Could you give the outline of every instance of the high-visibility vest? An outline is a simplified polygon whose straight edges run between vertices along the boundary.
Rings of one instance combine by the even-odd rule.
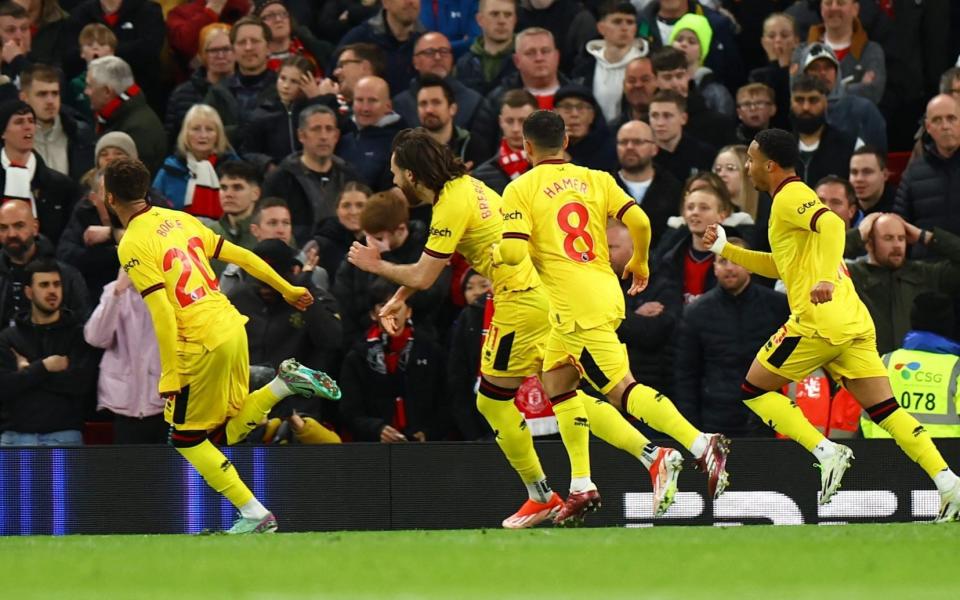
[[[934,353],[917,350],[898,349],[881,357],[887,369],[894,395],[900,406],[914,416],[933,437],[960,437],[960,417],[957,412],[958,379],[960,375],[960,356]],[[875,423],[865,413],[860,417],[864,437],[871,438],[891,437],[888,433]]]

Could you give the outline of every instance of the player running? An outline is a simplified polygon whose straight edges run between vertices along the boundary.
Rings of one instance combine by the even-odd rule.
[[[234,444],[243,440],[280,399],[293,394],[318,395],[337,400],[341,394],[335,382],[322,372],[309,369],[288,358],[281,364],[278,376],[261,389],[248,393],[249,367],[244,318],[220,291],[208,259],[215,258],[238,265],[279,291],[288,303],[303,311],[314,301],[307,288],[292,286],[256,255],[223,239],[187,213],[150,206],[144,198],[150,184],[149,172],[139,160],[122,159],[109,164],[103,177],[106,204],[117,214],[126,229],[118,248],[120,262],[149,309],[157,336],[161,361],[160,394],[166,399],[164,417],[171,424],[170,443],[191,463],[213,489],[224,495],[240,511],[240,516],[227,533],[269,533],[277,530],[277,521],[244,484],[233,465],[211,442]]]
[[[792,315],[759,351],[741,386],[744,403],[779,433],[792,438],[817,457],[821,471],[820,504],[826,504],[838,490],[843,476],[854,457],[850,448],[830,441],[807,421],[800,409],[777,390],[821,367],[850,392],[864,408],[871,419],[890,434],[905,453],[931,476],[941,496],[941,507],[936,522],[956,521],[960,512],[960,478],[950,470],[925,429],[895,401],[886,370],[876,350],[875,331],[871,317],[856,292],[843,261],[845,225],[795,173],[793,166],[799,162],[797,141],[792,134],[775,128],[758,133],[748,149],[747,170],[756,189],[770,192],[773,198],[769,227],[770,253],[751,251],[727,243],[723,227],[712,224],[703,235],[704,244],[715,253],[765,277],[784,280]]]
[[[563,156],[569,141],[562,118],[552,111],[535,111],[523,122],[524,148],[533,168],[509,184],[504,193],[504,239],[494,250],[495,260],[517,265],[531,259],[546,286],[550,302],[549,322],[551,327],[545,347],[543,385],[556,410],[571,400],[584,377],[616,406],[679,441],[695,456],[698,466],[708,474],[708,492],[716,498],[729,484],[725,466],[730,441],[720,435],[700,433],[678,412],[671,401],[657,391],[635,381],[630,371],[626,349],[615,332],[625,313],[622,292],[610,265],[606,234],[607,218],[616,217],[628,227],[635,248],[623,275],[632,274],[633,284],[627,292],[632,295],[644,290],[648,276],[647,258],[650,235],[649,219],[633,199],[620,189],[609,174],[566,163]],[[582,518],[583,514],[599,505],[600,495],[590,477],[590,463],[585,459],[574,465],[570,493],[556,521]]]
[[[433,205],[429,239],[418,263],[399,266],[382,260],[376,248],[353,244],[347,259],[359,268],[404,285],[380,313],[388,329],[408,297],[417,290],[427,288],[436,280],[454,251],[460,252],[473,268],[493,282],[494,316],[481,353],[481,379],[476,404],[496,434],[496,441],[528,489],[529,501],[502,523],[505,528],[527,528],[556,516],[564,502],[548,485],[525,421],[512,400],[524,377],[540,374],[544,339],[549,331],[547,320],[549,300],[529,259],[512,266],[492,264],[491,248],[501,240],[503,225],[500,196],[481,182],[466,175],[466,167],[447,149],[420,129],[403,131],[395,138],[391,165],[395,181],[413,206],[426,202]],[[674,450],[653,447],[609,404],[578,396],[555,409],[562,438],[574,465],[588,460],[588,433],[592,429],[597,436],[639,458],[650,470],[655,492],[655,510],[660,514],[672,502],[683,458]]]

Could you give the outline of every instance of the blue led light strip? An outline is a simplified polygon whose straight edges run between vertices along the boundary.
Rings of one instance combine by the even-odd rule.
[[[68,521],[67,516],[67,493],[68,483],[67,463],[65,459],[66,450],[57,448],[51,451],[52,510],[53,521],[52,530],[52,535],[63,535],[68,533],[67,528]]]

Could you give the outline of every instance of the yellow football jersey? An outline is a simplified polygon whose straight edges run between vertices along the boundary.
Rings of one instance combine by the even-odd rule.
[[[216,348],[229,335],[236,333],[232,325],[243,324],[247,321],[219,290],[219,285],[208,259],[217,257],[223,239],[192,216],[184,212],[155,207],[149,207],[131,219],[118,247],[119,259],[124,270],[142,296],[161,291],[174,309],[177,325],[178,350],[186,344],[201,344],[209,350]]]
[[[624,317],[624,303],[622,290],[610,264],[606,233],[607,221],[610,217],[620,218],[627,209],[637,204],[616,183],[608,173],[558,161],[544,161],[509,184],[504,192],[504,238],[527,239],[532,260],[549,293],[551,305],[550,323],[562,332],[573,331],[576,326],[587,330]]]
[[[791,311],[790,319],[802,335],[818,335],[836,344],[860,337],[874,329],[874,325],[868,311],[856,292],[842,257],[836,266],[833,300],[815,306],[810,299],[810,293],[819,280],[822,238],[816,228],[818,219],[830,210],[819,199],[815,192],[797,177],[784,182],[774,195],[768,232],[772,255],[778,271],[786,287]]]
[[[497,193],[478,180],[466,175],[446,182],[433,207],[428,239],[423,252],[436,258],[447,259],[455,252],[459,252],[476,271],[491,280],[494,293],[529,289],[540,285],[540,280],[529,259],[515,266],[503,265],[493,266],[492,247],[500,242],[503,229],[502,200]]]

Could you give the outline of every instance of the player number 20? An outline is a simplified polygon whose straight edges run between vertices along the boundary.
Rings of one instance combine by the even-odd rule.
[[[175,295],[180,306],[184,308],[206,296],[208,288],[215,291],[218,287],[216,277],[208,274],[200,258],[199,252],[202,252],[203,246],[202,240],[198,236],[188,239],[187,253],[180,248],[171,248],[164,254],[163,265],[164,272],[171,271],[174,262],[178,262],[181,266],[181,271],[175,287]],[[206,286],[202,285],[193,290],[187,291],[186,287],[195,266],[206,284]]]
[[[576,202],[571,202],[561,207],[557,216],[558,225],[563,232],[567,234],[564,238],[563,245],[566,255],[572,260],[579,262],[589,262],[597,258],[594,251],[595,242],[586,229],[588,223],[589,215],[585,206]],[[577,239],[582,240],[581,244],[576,243]],[[577,248],[578,245],[585,248],[581,250]]]
[[[936,408],[936,395],[933,393],[927,393],[903,391],[900,400],[901,408],[919,410],[921,408],[930,412]]]

